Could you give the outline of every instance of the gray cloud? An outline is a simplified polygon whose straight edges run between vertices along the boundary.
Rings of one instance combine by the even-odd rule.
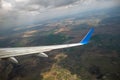
[[[5,8],[5,5],[3,4],[7,4],[6,8],[7,6],[8,8],[6,9],[21,10],[28,11],[26,10],[31,11],[38,11],[43,10],[43,11],[47,9],[56,8],[67,6],[70,6],[68,5],[72,6],[77,5],[75,4],[79,5],[80,8],[83,4],[85,8],[86,6],[86,5],[90,7],[93,5],[98,3],[98,4],[102,2],[104,5],[104,2],[107,2],[114,1],[112,2],[117,4],[119,0],[4,0],[0,0],[0,3],[2,1],[2,3],[0,5],[2,8]],[[105,4],[108,5],[110,4]]]
[[[97,9],[113,7],[114,6],[119,5],[120,1],[118,0],[0,0],[0,29],[2,28],[6,28],[16,26],[30,25],[35,23],[37,21],[42,21],[53,18],[62,16],[65,15],[63,16],[70,14],[76,13],[89,10],[93,9]]]
[[[1,3],[2,7],[5,3],[10,3],[8,4],[12,5],[12,8],[22,10],[28,10],[26,9],[31,10],[35,10],[41,9],[45,8],[43,9],[48,8],[54,8],[58,7],[65,6],[72,4],[73,4],[78,1],[81,1],[79,0],[2,0],[2,5]]]
[[[71,5],[78,1],[81,1],[79,0],[36,0],[32,1],[28,1],[28,3],[24,4],[20,4],[16,6],[16,8],[20,8],[19,9],[33,11],[38,10],[42,10],[54,8],[65,6]]]
[[[0,9],[2,4],[1,1],[1,0],[0,1]]]
[[[36,4],[41,5],[45,7],[53,6],[56,7],[64,6],[75,3],[76,2],[80,0],[36,0],[29,2],[32,4]]]

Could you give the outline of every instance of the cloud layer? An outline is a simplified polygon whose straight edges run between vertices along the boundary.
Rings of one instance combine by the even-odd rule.
[[[118,6],[120,2],[119,0],[0,0],[0,29],[9,28],[15,26],[21,26],[30,24],[34,24],[37,21],[41,21],[46,20],[52,18],[59,17],[65,15],[71,14],[84,11],[95,9],[109,8],[111,7]]]
[[[58,8],[63,7],[67,8],[68,7],[72,7],[77,5],[78,7],[82,7],[82,6],[86,7],[90,7],[89,8],[94,5],[97,7],[101,7],[106,5],[107,6],[119,5],[120,1],[118,0],[0,0],[0,8],[4,10],[12,10],[16,11],[14,10],[23,11],[45,11],[43,10]]]

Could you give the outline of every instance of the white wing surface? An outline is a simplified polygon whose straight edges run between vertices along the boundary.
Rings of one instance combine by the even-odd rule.
[[[82,45],[87,44],[94,30],[95,29],[91,28],[84,38],[78,43],[66,44],[60,45],[56,45],[42,46],[27,47],[22,47],[8,48],[0,48],[0,58],[9,58],[10,56],[10,59],[15,60],[13,57],[16,56],[18,56],[30,54],[40,53],[37,55],[44,57],[49,57],[43,52],[51,51],[52,50],[66,48],[78,46]]]

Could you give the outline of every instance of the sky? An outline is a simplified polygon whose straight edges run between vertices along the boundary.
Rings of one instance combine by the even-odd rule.
[[[82,12],[90,10],[99,9],[111,8],[112,7],[119,6],[120,0],[0,0],[0,29],[3,30],[1,29],[11,28],[16,26],[20,27],[21,26],[34,24],[37,21],[44,21],[48,19],[54,18],[62,16],[65,16],[69,14],[73,14],[75,13]]]

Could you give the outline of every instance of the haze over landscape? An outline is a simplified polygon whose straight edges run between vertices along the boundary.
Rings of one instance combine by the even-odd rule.
[[[83,46],[65,49],[59,50],[55,50],[50,52],[46,52],[49,57],[47,58],[38,57],[34,55],[30,55],[15,57],[19,60],[19,64],[14,64],[9,61],[0,60],[0,80],[120,80],[120,72],[119,68],[120,62],[120,44],[118,43],[120,40],[120,9],[120,5],[119,7],[120,1],[118,0],[32,0],[0,0],[0,48],[7,47],[13,47],[34,46],[47,45],[60,44],[78,42],[82,39],[89,29],[93,27],[95,31],[91,39],[89,44]]]

